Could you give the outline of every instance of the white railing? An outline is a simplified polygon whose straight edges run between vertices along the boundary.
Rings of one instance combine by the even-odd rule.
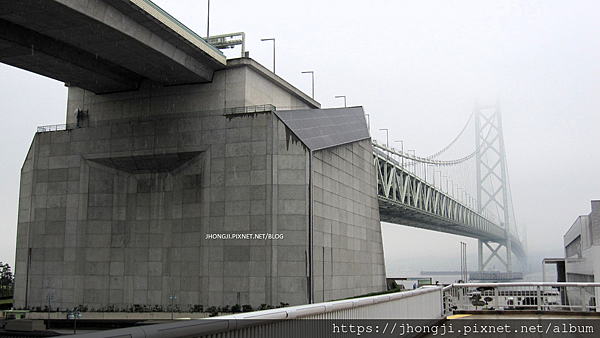
[[[151,121],[170,120],[181,118],[201,117],[206,116],[213,111],[198,111],[194,112],[191,112],[146,116],[98,121],[94,120],[86,120],[82,126],[75,123],[62,124],[39,126],[36,128],[38,133],[52,132],[69,130],[86,127],[96,127],[119,124],[131,124]],[[226,108],[219,110],[214,110],[221,112],[226,116],[244,114],[250,114],[276,111],[278,108],[270,104],[266,104],[264,105],[257,105],[240,107]]]
[[[600,287],[600,283],[518,283],[467,283],[453,284],[445,287],[429,286],[410,291],[368,297],[297,306],[208,318],[172,322],[164,324],[148,325],[115,330],[102,331],[80,335],[87,338],[115,337],[173,338],[196,337],[269,337],[290,336],[290,332],[296,337],[306,336],[335,337],[333,330],[346,323],[355,323],[359,320],[370,320],[369,324],[381,324],[381,328],[387,329],[388,319],[422,319],[425,327],[429,325],[438,326],[437,320],[441,319],[457,310],[506,310],[507,315],[512,310],[565,311],[598,311],[595,294]],[[384,320],[377,323],[373,320]]]
[[[600,311],[596,301],[596,295],[600,287],[600,283],[538,283],[512,282],[510,283],[470,283],[454,284],[444,287],[444,314],[448,315],[455,310],[526,310],[549,311]]]
[[[319,320],[311,322],[323,323],[333,319],[343,321],[349,319],[437,319],[442,317],[442,287],[432,286],[410,291],[367,297],[259,311],[209,318],[173,322],[171,323],[142,326],[83,334],[79,336],[88,338],[117,337],[173,338],[210,336],[211,337],[276,337],[276,333],[293,332],[298,335],[297,330],[307,330],[307,336],[314,336],[315,325],[302,325],[307,320]]]
[[[48,132],[61,131],[73,129],[77,128],[77,124],[59,124],[55,125],[37,126],[37,132],[40,133]]]

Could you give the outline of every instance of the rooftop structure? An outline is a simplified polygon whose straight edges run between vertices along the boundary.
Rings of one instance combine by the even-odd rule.
[[[566,278],[566,282],[596,282],[600,281],[600,251],[597,250],[600,248],[600,201],[594,199],[591,203],[591,214],[579,216],[574,223],[564,235],[565,260]],[[585,305],[595,305],[595,302],[597,289],[590,289],[584,301]],[[570,304],[581,304],[582,295],[575,293],[569,293],[568,296]]]

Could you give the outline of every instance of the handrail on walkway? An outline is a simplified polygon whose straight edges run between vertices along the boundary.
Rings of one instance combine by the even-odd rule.
[[[444,314],[449,314],[456,310],[525,310],[548,311],[582,311],[586,312],[593,311],[600,312],[600,308],[596,301],[596,294],[600,287],[600,283],[586,282],[504,282],[500,283],[460,283],[448,285],[443,288],[444,300]]]
[[[292,327],[299,327],[297,320],[320,319],[365,319],[408,318],[412,315],[416,315],[420,318],[436,319],[442,317],[442,288],[438,286],[430,286],[408,291],[351,299],[273,309],[208,318],[197,319],[160,324],[141,326],[82,334],[77,336],[89,338],[119,337],[172,338],[199,337],[209,335],[213,337],[258,337],[257,332],[262,333],[288,329]],[[420,306],[422,311],[415,311],[414,306]]]

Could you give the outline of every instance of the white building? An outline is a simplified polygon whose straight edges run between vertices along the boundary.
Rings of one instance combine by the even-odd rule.
[[[591,201],[591,214],[579,216],[574,223],[564,235],[565,256],[566,276],[567,282],[596,282],[600,281],[600,200]],[[567,296],[571,305],[581,305],[581,293],[577,290],[568,290]],[[594,305],[595,301],[595,293],[592,287],[587,293],[585,302],[589,305]]]

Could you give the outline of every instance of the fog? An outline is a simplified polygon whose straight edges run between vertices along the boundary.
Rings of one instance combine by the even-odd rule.
[[[379,128],[389,128],[389,140],[403,140],[406,149],[415,149],[418,156],[430,155],[446,146],[463,128],[477,101],[483,104],[500,103],[503,116],[504,136],[516,221],[526,226],[531,257],[563,257],[563,235],[578,216],[590,213],[590,200],[600,198],[600,148],[597,144],[600,130],[600,64],[597,59],[600,54],[600,3],[593,1],[319,1],[307,0],[300,2],[266,1],[213,1],[210,5],[210,35],[245,31],[249,56],[271,70],[273,59],[272,41],[261,42],[261,38],[276,38],[276,74],[310,95],[311,78],[300,71],[313,70],[315,77],[315,98],[324,108],[342,106],[344,102],[335,95],[345,95],[349,106],[363,106],[370,117],[372,136],[385,144],[386,134]],[[0,114],[4,118],[1,142],[0,192],[1,214],[0,261],[14,263],[20,169],[38,125],[65,123],[66,89],[62,83],[0,64]],[[384,247],[388,272],[406,269],[460,269],[460,241],[466,241],[471,266],[475,266],[476,240],[383,223]],[[207,2],[195,0],[155,0],[157,4],[200,35],[205,36],[207,28]],[[240,49],[226,50],[228,57],[239,57]]]

